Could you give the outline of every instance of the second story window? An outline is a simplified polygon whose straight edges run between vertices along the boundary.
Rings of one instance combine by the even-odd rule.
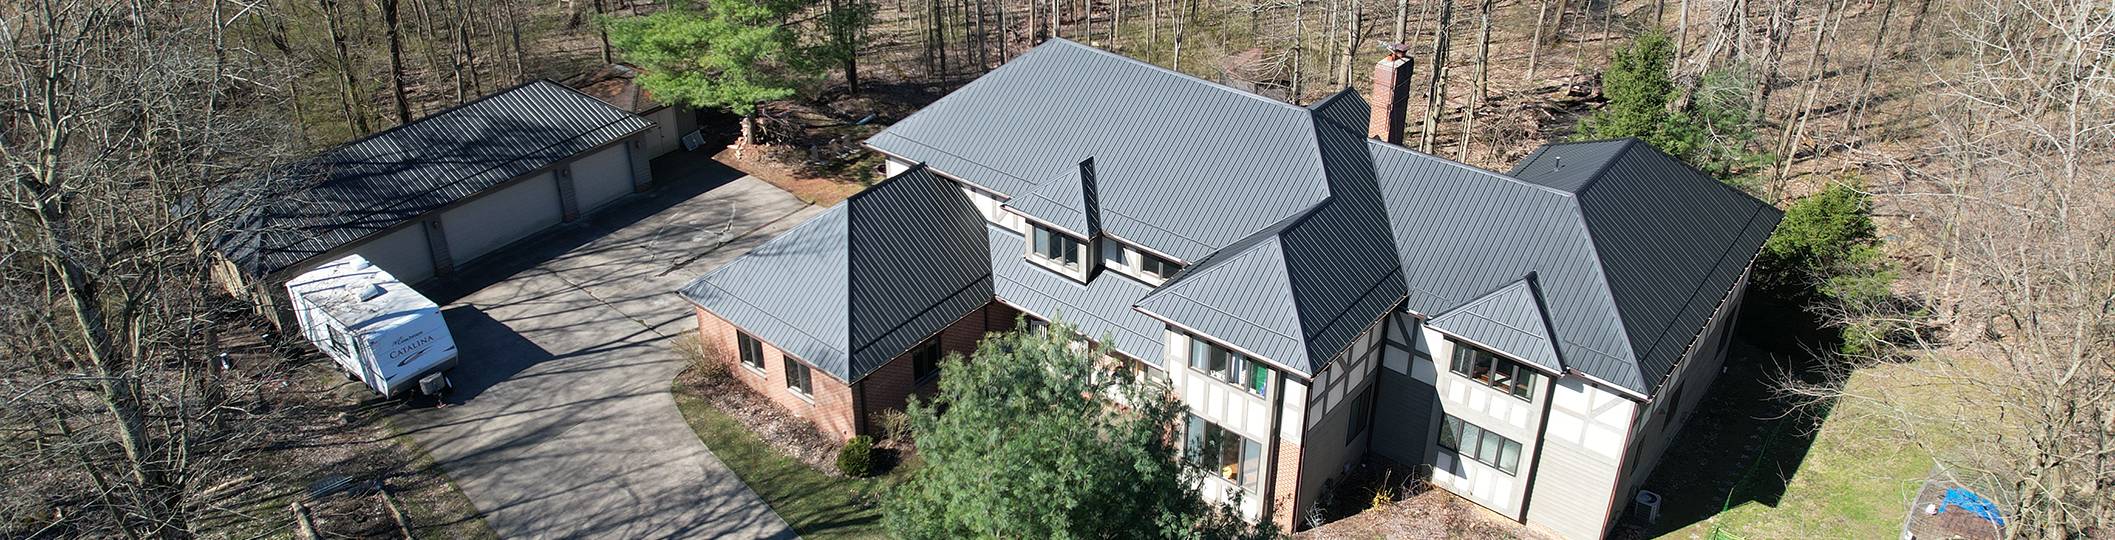
[[[1075,270],[1079,269],[1082,262],[1082,244],[1078,240],[1049,228],[1036,224],[1033,228],[1033,254],[1065,268]]]
[[[1531,369],[1511,360],[1500,358],[1491,353],[1457,341],[1454,345],[1454,354],[1450,371],[1524,400],[1533,401],[1532,392],[1539,374]]]
[[[1176,263],[1140,252],[1139,272],[1156,277],[1163,280],[1173,277],[1180,267]]]
[[[1193,337],[1189,363],[1191,368],[1223,382],[1243,388],[1254,395],[1268,397],[1270,374],[1268,366],[1260,362],[1256,362],[1227,349]]]

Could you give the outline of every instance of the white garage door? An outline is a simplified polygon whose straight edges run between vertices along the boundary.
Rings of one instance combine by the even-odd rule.
[[[478,197],[442,214],[442,224],[451,259],[459,266],[519,239],[558,224],[563,219],[554,175],[546,173],[495,192]]]
[[[363,243],[353,250],[404,283],[417,283],[431,277],[435,272],[424,224],[420,222],[414,222],[400,230],[389,233]]]
[[[619,144],[581,158],[571,164],[572,177],[578,204],[583,213],[604,205],[622,196],[633,192],[633,187],[628,145]]]

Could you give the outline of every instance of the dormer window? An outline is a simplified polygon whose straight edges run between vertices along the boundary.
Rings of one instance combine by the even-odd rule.
[[[1081,268],[1083,253],[1082,243],[1074,238],[1041,225],[1033,225],[1033,248],[1031,254],[1048,262],[1075,272]]]
[[[1137,252],[1140,259],[1138,267],[1141,273],[1165,280],[1173,277],[1180,268],[1176,263],[1148,254]]]

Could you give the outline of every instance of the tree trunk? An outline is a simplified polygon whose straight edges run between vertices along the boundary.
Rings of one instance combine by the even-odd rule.
[[[602,60],[605,65],[614,64],[615,62],[612,48],[610,44],[606,27],[598,20],[597,25],[596,23]],[[602,16],[606,15],[606,10],[604,0],[595,0],[594,5],[598,19]]]
[[[829,25],[832,37],[838,50],[834,52],[841,57],[844,76],[846,80],[849,92],[856,94],[861,91],[857,68],[857,51],[851,36],[852,30],[840,15],[843,0],[829,0],[827,4],[829,11],[835,20]]]
[[[1850,135],[1848,139],[1855,143],[1861,124],[1862,116],[1870,94],[1872,76],[1878,61],[1882,57],[1885,46],[1885,38],[1892,13],[1896,5],[1896,0],[1886,0],[1874,37],[1869,46],[1868,57],[1862,72],[1846,117],[1845,132]]]
[[[405,77],[402,61],[402,50],[399,20],[399,0],[380,0],[383,18],[388,41],[389,65],[395,109],[399,125],[411,123],[412,115],[407,97]]]
[[[428,71],[425,78],[430,81],[440,76],[443,71],[437,52],[445,48],[445,39],[435,32],[436,24],[431,14],[430,0],[413,0],[416,11],[417,9],[419,33],[425,44],[423,55],[426,61]]]
[[[1341,16],[1343,0],[1329,0],[1328,11],[1325,17],[1326,35],[1324,39],[1325,48],[1323,52],[1327,63],[1325,70],[1325,75],[1328,79],[1329,85],[1333,87],[1339,84],[1337,78],[1339,74],[1338,65],[1340,58],[1337,53],[1338,42],[1337,37]]]
[[[1304,50],[1302,38],[1305,34],[1304,29],[1304,0],[1298,0],[1293,4],[1294,18],[1294,36],[1292,49],[1290,90],[1292,103],[1300,102],[1303,89],[1303,62]]]
[[[1781,0],[1773,3],[1771,21],[1765,35],[1766,45],[1763,58],[1759,64],[1754,97],[1750,102],[1749,120],[1759,123],[1763,121],[1781,69],[1782,50],[1789,39],[1791,22],[1797,15],[1797,0]]]
[[[295,59],[284,21],[284,12],[270,16],[268,40],[279,53],[287,64],[287,68],[284,73],[289,105],[295,121],[295,134],[299,142],[305,145],[307,141],[307,130],[309,126],[303,103],[303,95],[300,89],[299,63]]]
[[[1113,20],[1111,24],[1110,40],[1107,46],[1113,51],[1121,51],[1121,39],[1123,35],[1123,13],[1124,9],[1123,0],[1114,0],[1113,7]]]
[[[1678,34],[1675,44],[1675,51],[1674,58],[1679,59],[1684,58],[1689,32],[1689,13],[1690,11],[1689,0],[1682,0],[1679,5],[1678,24]]]
[[[1536,0],[1538,7],[1538,15],[1531,39],[1525,81],[1531,85],[1535,79],[1538,65],[1539,53],[1544,41],[1544,28],[1550,6],[1548,0]]]
[[[510,36],[510,45],[512,49],[512,65],[516,84],[527,80],[525,65],[523,45],[519,20],[523,17],[515,8],[514,0],[501,0],[499,7],[503,12],[502,18],[506,23]]]
[[[1428,100],[1421,138],[1420,150],[1427,153],[1432,153],[1436,140],[1439,118],[1445,106],[1445,95],[1448,72],[1448,56],[1451,43],[1451,20],[1453,12],[1452,0],[1440,0],[1440,11],[1436,28],[1435,44],[1432,56],[1432,73],[1428,83]]]
[[[1353,84],[1355,76],[1354,72],[1363,16],[1362,9],[1362,0],[1349,0],[1351,4],[1349,13],[1346,14],[1347,29],[1345,37],[1342,65],[1342,85],[1348,86]]]
[[[453,4],[457,15],[456,28],[458,47],[455,70],[457,82],[457,102],[466,102],[471,94],[482,94],[476,67],[475,55],[471,42],[471,20],[467,9],[464,4],[470,0],[454,0]]]
[[[1181,72],[1181,53],[1187,17],[1184,12],[1185,8],[1184,2],[1194,2],[1194,0],[1179,0],[1175,7],[1175,12],[1171,70]]]
[[[1488,84],[1488,63],[1490,46],[1493,0],[1481,0],[1479,7],[1479,25],[1480,29],[1477,47],[1476,77],[1470,102],[1464,109],[1462,139],[1459,143],[1456,160],[1466,162],[1468,158],[1469,149],[1476,132],[1476,114],[1487,98]]]
[[[1393,37],[1393,43],[1399,44],[1406,42],[1407,22],[1407,14],[1408,0],[1397,0],[1396,4],[1395,25]]]
[[[1785,123],[1777,146],[1781,164],[1775,175],[1776,183],[1781,183],[1796,159],[1795,147],[1798,139],[1802,137],[1827,64],[1827,49],[1831,35],[1831,17],[1836,8],[1837,0],[1824,0],[1824,9],[1815,26],[1812,47],[1813,52],[1805,74],[1807,81],[1803,97],[1797,105],[1794,116]]]
[[[1604,65],[1612,63],[1613,45],[1614,37],[1612,33],[1612,26],[1613,16],[1616,10],[1616,0],[1605,0],[1603,24],[1600,39]]]
[[[371,128],[365,116],[364,108],[360,102],[360,95],[349,56],[345,37],[341,31],[335,8],[335,0],[318,0],[324,16],[329,38],[332,42],[340,74],[341,95],[344,114],[355,138],[369,133]]]
[[[1154,52],[1155,55],[1159,54],[1157,32],[1161,24],[1161,14],[1160,5],[1163,0],[1148,0],[1151,2],[1150,6],[1148,36],[1148,49]]]

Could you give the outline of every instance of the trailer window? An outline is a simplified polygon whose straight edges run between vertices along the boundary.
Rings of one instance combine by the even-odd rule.
[[[325,325],[329,333],[329,343],[332,349],[342,356],[347,357],[354,357],[350,344],[350,339],[342,330],[335,326]]]

